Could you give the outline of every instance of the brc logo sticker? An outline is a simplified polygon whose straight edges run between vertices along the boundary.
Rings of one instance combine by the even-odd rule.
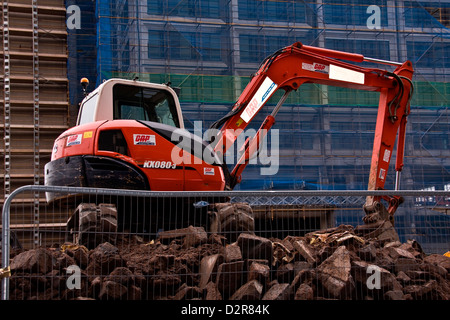
[[[155,146],[156,144],[156,142],[155,135],[141,134],[133,134],[134,145],[148,145]]]
[[[204,175],[214,175],[214,168],[205,167],[204,170]]]
[[[81,144],[82,140],[82,134],[76,134],[67,137],[66,146],[67,147],[75,145],[77,145]]]
[[[328,67],[325,65],[317,63],[315,63],[313,64],[314,70],[321,72],[325,72],[328,73]]]
[[[303,62],[302,65],[302,69],[315,72],[325,73],[329,73],[329,66],[315,62],[311,64]]]
[[[145,161],[143,165],[143,168],[162,169],[174,169],[176,168],[176,164],[171,162],[172,161]]]

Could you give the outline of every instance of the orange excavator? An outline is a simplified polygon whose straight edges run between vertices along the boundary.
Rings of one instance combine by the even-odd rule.
[[[51,161],[45,165],[45,184],[55,186],[100,187],[140,190],[171,191],[212,191],[231,190],[241,181],[242,173],[252,157],[260,150],[262,140],[275,122],[275,117],[290,93],[299,89],[303,83],[314,83],[363,90],[380,92],[369,180],[368,190],[383,190],[394,146],[397,141],[396,160],[396,188],[398,188],[403,164],[406,126],[413,89],[412,79],[413,69],[410,61],[401,63],[364,57],[363,55],[309,46],[297,42],[275,52],[264,60],[228,114],[211,125],[213,135],[207,142],[185,130],[181,109],[175,89],[168,85],[142,82],[133,80],[111,79],[103,83],[85,97],[81,103],[76,126],[61,134],[54,143]],[[102,232],[99,226],[113,231],[117,229],[117,218],[126,213],[112,204],[77,203],[78,207],[70,219],[68,225],[79,240],[90,232]],[[363,220],[369,231],[378,230],[379,236],[395,237],[393,216],[403,198],[395,196],[368,196],[364,208],[366,215]],[[224,202],[212,205],[211,224],[213,231],[219,232],[227,228],[252,232],[254,225],[251,208],[244,203],[233,204]],[[224,155],[273,94],[281,89],[283,93],[271,114],[266,117],[255,136],[246,140],[240,157],[233,169],[229,170],[224,160]],[[394,71],[363,67],[363,62],[368,62],[396,66]],[[62,195],[48,193],[48,201],[53,201]],[[382,200],[387,202],[387,209]],[[82,84],[87,85],[86,78]]]

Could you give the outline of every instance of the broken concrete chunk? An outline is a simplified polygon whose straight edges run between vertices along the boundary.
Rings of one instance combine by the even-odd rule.
[[[401,246],[401,242],[397,240],[398,241],[393,241],[385,243],[384,248],[387,249],[385,248],[395,247],[399,247]]]
[[[394,266],[394,272],[397,273],[401,271],[405,272],[410,271],[420,271],[420,266],[418,262],[414,259],[400,257],[395,261]]]
[[[396,278],[398,282],[399,280],[399,282],[404,284],[410,282],[411,280],[411,278],[406,275],[403,271],[402,271],[398,272],[398,273]]]
[[[218,289],[224,299],[234,292],[242,285],[243,277],[243,269],[244,261],[235,261],[237,262],[224,263],[220,264],[218,268],[216,283]]]
[[[374,244],[372,243],[370,243],[366,245],[365,246],[358,249],[357,254],[359,257],[360,258],[365,261],[371,261],[375,260],[376,256],[376,248]]]
[[[283,243],[281,242],[274,242],[272,243],[273,249],[273,264],[286,262],[288,263],[292,261],[295,257],[294,248],[290,242],[288,241],[283,241]]]
[[[299,287],[295,293],[294,300],[313,300],[314,298],[314,292],[312,288],[308,284],[304,283],[302,283]]]
[[[208,236],[205,230],[201,227],[197,227],[189,226],[187,229],[188,232],[184,238],[183,243],[183,247],[185,248],[194,247],[207,242],[208,240]]]
[[[257,280],[253,280],[248,282],[239,288],[230,298],[230,300],[260,300],[262,295],[263,289],[263,287],[261,283],[260,284]]]
[[[128,300],[141,300],[142,298],[142,289],[134,285],[130,285],[132,286],[128,287],[128,290],[126,298]]]
[[[79,245],[74,245],[68,244],[70,245],[62,245],[61,247],[63,252],[75,259],[77,265],[81,267],[83,269],[87,266],[88,262],[88,250],[86,247]]]
[[[449,271],[450,273],[450,257],[445,256],[443,255],[435,254],[431,254],[424,258],[424,261],[432,264],[437,265],[446,269],[448,273]]]
[[[406,294],[410,294],[414,299],[421,300],[427,299],[427,296],[430,300],[432,293],[438,289],[438,284],[435,280],[431,280],[429,281],[423,285],[412,285],[404,287],[403,292]]]
[[[350,255],[348,251],[345,246],[339,246],[335,251],[335,252],[320,265],[319,265],[317,269],[318,271],[332,276],[335,278],[345,281],[347,280],[350,274],[351,267],[350,260]]]
[[[399,247],[389,247],[388,250],[389,254],[394,260],[395,262],[399,257],[404,258],[415,259],[415,257],[413,254],[406,250],[402,249]]]
[[[128,290],[127,287],[121,284],[114,281],[105,281],[102,283],[101,290],[99,296],[100,299],[109,300],[119,300],[123,298],[126,294]]]
[[[315,277],[316,279],[316,273],[314,269],[303,269],[298,272],[293,280],[290,285],[290,291],[291,293],[295,293],[296,291],[302,283],[305,283],[310,284]]]
[[[105,281],[114,281],[123,285],[128,286],[134,284],[134,280],[135,278],[133,272],[129,269],[125,267],[116,267],[106,278],[105,276]]]
[[[317,264],[319,264],[324,261],[334,253],[335,248],[327,245],[319,249],[318,253],[317,254]]]
[[[91,282],[89,289],[89,296],[91,296],[97,298],[101,290],[102,285],[102,281],[100,276],[96,276]]]
[[[412,270],[408,270],[404,272],[410,279],[415,280],[421,279],[424,280],[430,280],[431,275],[430,274],[429,272],[425,271]]]
[[[187,248],[199,245],[208,241],[208,236],[206,232],[203,227],[196,227],[190,226],[186,228],[164,231],[159,233],[159,238],[161,242],[167,244],[176,239],[183,239],[183,248]]]
[[[254,263],[258,263],[264,265],[269,266],[270,269],[269,262],[269,261],[265,259],[247,259],[243,261],[245,262],[244,269],[246,270],[250,270],[250,266]]]
[[[175,260],[175,256],[174,255],[166,254],[160,254],[153,256],[149,261],[149,266],[154,270],[166,271],[169,267],[173,265]]]
[[[238,236],[237,243],[241,250],[244,259],[265,259],[272,263],[273,259],[273,252],[272,243],[269,239],[249,234],[243,233]]]
[[[52,270],[54,262],[56,262],[51,253],[47,250],[43,248],[34,249],[20,253],[13,258],[10,265],[11,271],[18,271],[34,273],[42,273],[44,274]]]
[[[265,284],[269,278],[270,269],[268,265],[262,264],[257,262],[253,262],[250,266],[248,275],[248,279],[249,281],[254,280],[258,280],[260,283]]]
[[[404,295],[402,290],[390,290],[384,294],[384,298],[387,300],[405,300],[405,295]]]
[[[352,281],[350,273],[351,269],[350,255],[345,246],[339,246],[332,255],[318,266],[317,269],[322,284],[331,295],[336,298],[345,298],[345,295],[348,295],[352,286]]]
[[[202,291],[200,288],[183,284],[178,290],[173,299],[176,300],[189,300],[202,297],[203,295]]]
[[[65,253],[61,253],[57,258],[56,256],[56,262],[54,262],[54,268],[58,270],[62,270],[65,269],[70,266],[77,265],[75,259]]]
[[[366,282],[368,277],[369,277],[367,270],[370,265],[368,262],[364,261],[352,261],[351,266],[351,274],[355,281],[359,282],[360,283],[364,283]]]
[[[407,242],[401,244],[400,248],[408,251],[412,253],[416,258],[421,257],[421,258],[425,257],[425,253],[422,248],[420,244],[415,240],[408,239]]]
[[[205,299],[208,300],[222,300],[222,297],[215,283],[211,281],[205,286],[206,294]]]
[[[102,274],[108,274],[112,272],[116,267],[121,267],[126,265],[126,261],[123,259],[119,253],[119,249],[113,245],[107,242],[105,242],[97,246],[95,249],[91,250],[89,257],[89,264],[86,270],[89,274],[95,275]]]
[[[428,272],[429,272],[432,277],[436,278],[440,276],[441,277],[446,278],[448,273],[446,269],[442,266],[429,263],[428,263],[424,261],[420,266],[421,270]]]
[[[289,263],[287,264],[281,265],[281,266],[277,268],[276,275],[277,280],[281,283],[285,283],[290,282],[294,279],[295,275],[294,265],[293,263]]]
[[[289,287],[290,287],[289,283],[279,283],[274,285],[266,292],[262,298],[262,300],[287,300],[289,297],[290,292]]]
[[[232,243],[234,244],[226,245],[225,248],[225,254],[224,252],[226,262],[231,262],[235,261],[242,260],[242,256],[240,247],[236,244],[238,243]]]
[[[217,273],[218,265],[222,263],[223,263],[223,256],[219,254],[214,254],[216,255],[212,255],[204,257],[203,257],[200,263],[200,271],[199,269],[200,277],[200,281],[199,286],[201,289],[205,288],[207,284],[211,281],[216,281],[214,273]]]
[[[302,240],[299,240],[294,242],[294,247],[299,253],[307,262],[312,264],[316,263],[316,257],[315,253],[306,243],[306,242]]]
[[[174,295],[176,291],[182,283],[180,275],[168,273],[158,273],[148,279],[148,284],[152,289],[152,294],[165,295],[165,296],[170,295]]]
[[[313,266],[309,263],[305,261],[298,261],[294,262],[294,271],[296,274],[302,270],[304,270],[312,268]]]

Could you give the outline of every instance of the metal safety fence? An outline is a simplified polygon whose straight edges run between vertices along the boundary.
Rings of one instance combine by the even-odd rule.
[[[335,299],[450,300],[450,214],[450,191],[318,191],[312,190],[280,191],[166,192],[65,187],[25,186],[15,190],[4,202],[2,212],[1,273],[1,296],[3,300],[51,300],[68,299],[129,300],[312,300]],[[363,208],[366,196],[401,196],[405,199],[395,214],[394,223],[397,238],[382,239],[364,231]],[[36,194],[40,197],[38,214],[34,211]]]

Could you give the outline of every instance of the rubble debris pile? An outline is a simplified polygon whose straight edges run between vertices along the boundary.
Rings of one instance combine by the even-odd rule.
[[[309,233],[302,237],[288,236],[283,239],[265,238],[242,232],[234,243],[227,243],[226,238],[215,234],[208,234],[201,228],[192,227],[160,233],[158,238],[150,242],[144,242],[141,238],[121,239],[114,245],[106,242],[91,250],[68,243],[54,248],[42,248],[15,253],[11,260],[10,299],[41,299],[159,300],[203,299],[210,300],[314,300],[322,299],[355,300],[450,300],[450,257],[436,254],[426,255],[416,241],[410,240],[405,243],[375,240],[359,234],[352,226],[342,225],[335,228]]]

